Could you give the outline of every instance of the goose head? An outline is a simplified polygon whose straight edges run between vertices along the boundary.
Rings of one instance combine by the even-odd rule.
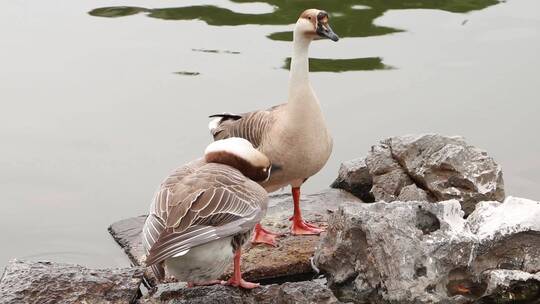
[[[208,146],[205,151],[205,160],[210,163],[218,163],[227,165],[235,168],[242,172],[247,177],[258,182],[266,181],[269,179],[271,171],[271,163],[268,157],[253,147],[253,145],[248,141],[242,138],[238,138],[234,137],[215,141]]]
[[[314,9],[308,9],[303,12],[300,16],[295,26],[295,35],[303,36],[311,40],[322,39],[330,39],[333,41],[338,41],[339,37],[334,33],[329,24],[329,17],[328,13],[322,10]]]

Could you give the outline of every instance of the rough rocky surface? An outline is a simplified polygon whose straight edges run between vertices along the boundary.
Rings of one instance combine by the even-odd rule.
[[[373,180],[365,161],[365,158],[359,158],[343,162],[340,166],[337,179],[329,186],[333,188],[343,189],[353,194],[361,199],[365,202],[373,202],[374,198],[371,192],[371,189],[373,185]]]
[[[467,220],[463,219],[464,214],[457,199],[438,203],[422,202],[403,202],[363,204],[345,204],[330,218],[327,234],[323,238],[315,256],[314,263],[327,277],[329,286],[340,300],[358,303],[463,303],[489,297],[488,283],[484,280],[486,270],[505,269],[534,273],[540,271],[540,203],[524,199],[509,197],[503,202],[482,202]]]
[[[365,158],[357,159],[343,163],[340,169],[338,177],[331,187],[344,189],[354,194],[367,202],[378,201],[428,201],[433,202],[454,199],[459,201],[466,215],[470,214],[474,209],[475,204],[481,201],[503,201],[505,196],[503,180],[501,167],[484,151],[468,144],[460,137],[450,137],[434,134],[425,134],[394,137],[383,140],[372,148]]]
[[[311,265],[311,258],[319,241],[320,236],[293,236],[288,233],[290,224],[288,219],[292,214],[292,197],[288,194],[273,194],[270,199],[268,212],[262,223],[267,229],[286,234],[279,239],[279,244],[276,248],[263,245],[258,245],[246,248],[242,257],[242,267],[245,279],[253,281],[269,282],[278,282],[286,279],[291,280],[307,279],[314,275]],[[302,195],[301,204],[304,217],[309,221],[325,228],[328,215],[337,209],[339,205],[347,202],[360,203],[359,199],[345,191],[337,189],[328,189],[314,194]],[[140,234],[146,216],[141,216],[116,222],[110,226],[109,230],[113,237],[128,255],[134,264],[142,265],[144,258]],[[145,274],[147,284],[153,287],[156,283],[151,272],[147,270]],[[223,278],[229,277],[226,273]]]
[[[109,269],[89,269],[78,265],[60,264],[48,262],[33,262],[14,260],[7,266],[0,282],[0,303],[20,304],[35,303],[45,304],[66,303],[109,303],[113,304],[132,303],[137,297],[139,290],[139,286],[142,280],[143,272],[141,268]]]
[[[476,256],[470,267],[475,274],[487,269],[503,269],[520,270],[532,273],[540,271],[540,202],[514,197],[508,197],[503,203],[495,202],[481,202],[467,220],[468,228],[476,237],[478,241],[475,245]]]
[[[487,285],[485,293],[486,295],[477,300],[476,303],[487,303],[527,303],[536,304],[540,303],[540,272],[533,274],[517,270],[497,269],[499,270],[490,270],[485,272],[483,278]]]
[[[305,281],[301,282],[288,282],[281,285],[272,284],[262,286],[253,290],[243,290],[231,287],[218,285],[190,288],[182,288],[175,284],[167,284],[159,285],[158,291],[151,296],[141,299],[139,303],[144,304],[164,303],[175,304],[225,304],[297,304],[333,304],[339,302],[329,289],[322,283],[318,281]]]

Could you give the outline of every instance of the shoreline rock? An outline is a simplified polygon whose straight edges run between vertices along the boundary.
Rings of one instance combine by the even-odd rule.
[[[177,284],[162,284],[158,286],[158,290],[152,295],[146,296],[137,303],[144,304],[156,304],[160,303],[175,304],[253,304],[291,304],[295,303],[302,304],[336,304],[340,303],[328,288],[318,280],[315,281],[289,282],[279,285],[274,284],[270,285],[262,285],[261,287],[251,290],[244,290],[232,287],[219,285],[188,288],[179,288]]]
[[[483,272],[498,269],[508,269],[534,273],[540,271],[540,202],[510,197],[503,202],[483,202],[465,221],[459,202],[455,200],[436,203],[424,202],[402,202],[363,204],[345,204],[330,218],[328,233],[321,241],[314,259],[315,265],[326,274],[329,286],[340,300],[358,303],[430,303],[444,301],[458,302],[464,300],[470,301],[489,296]]]
[[[42,261],[38,262],[12,260],[6,268],[0,281],[0,303],[20,304],[33,303],[47,304],[64,303],[94,303],[129,304],[136,300],[139,293],[139,287],[142,280],[143,272],[141,268],[98,269],[89,269],[83,266]]]
[[[484,201],[504,201],[504,185],[501,167],[483,150],[467,144],[462,137],[449,137],[436,134],[424,134],[393,137],[383,140],[378,144],[372,147],[365,158],[356,159],[342,163],[338,177],[330,187],[345,189],[368,202],[379,201],[427,201],[434,202],[455,199],[459,201],[466,216],[472,212],[477,202]]]
[[[494,270],[486,271],[483,278],[487,285],[485,294],[488,294],[478,300],[478,304],[491,302],[500,303],[513,303],[517,302],[526,303],[540,303],[540,272],[533,274],[517,270],[497,269],[499,270]]]

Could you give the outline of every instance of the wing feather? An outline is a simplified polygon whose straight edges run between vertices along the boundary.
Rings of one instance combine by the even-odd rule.
[[[242,114],[217,114],[209,116],[211,117],[220,117],[220,119],[211,124],[210,130],[215,140],[223,139],[233,137],[241,137],[251,142],[255,148],[258,148],[262,143],[268,130],[271,128],[275,120],[274,114],[285,105],[283,104],[265,110],[250,112]]]
[[[173,172],[174,177],[169,176],[154,197],[150,214],[143,229],[143,242],[147,255],[146,266],[158,265],[164,260],[181,252],[211,241],[249,231],[265,215],[267,202],[267,193],[261,186],[245,177],[238,170],[225,165],[213,163],[202,163],[198,167],[192,166],[188,169],[181,168]]]

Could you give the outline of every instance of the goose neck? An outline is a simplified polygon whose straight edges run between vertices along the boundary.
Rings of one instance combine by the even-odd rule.
[[[311,92],[311,88],[309,80],[309,62],[308,51],[311,40],[304,37],[299,37],[296,34],[293,40],[293,54],[291,60],[289,87],[289,102],[301,97],[307,93]]]

